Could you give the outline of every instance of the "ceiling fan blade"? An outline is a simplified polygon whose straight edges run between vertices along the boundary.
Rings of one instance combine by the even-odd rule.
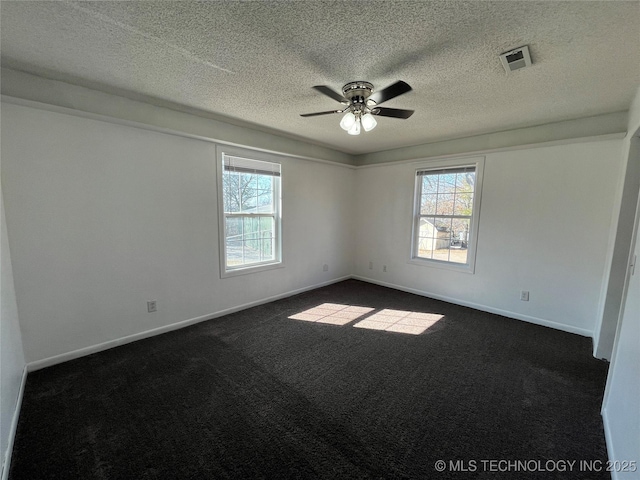
[[[335,100],[339,102],[344,102],[348,103],[348,100],[341,95],[336,92],[328,87],[323,85],[319,85],[317,86],[313,86],[312,88]]]
[[[330,110],[332,111],[316,112],[314,113],[300,114],[301,117],[310,117],[324,115],[330,114],[341,113],[344,111],[340,110]]]
[[[412,89],[407,83],[402,81],[399,81],[379,91],[375,92],[367,98],[369,100],[373,100],[376,104],[380,104],[398,96],[408,92],[412,90]]]
[[[410,110],[390,108],[380,107],[374,107],[371,112],[373,115],[389,117],[405,119],[411,117],[415,110]]]

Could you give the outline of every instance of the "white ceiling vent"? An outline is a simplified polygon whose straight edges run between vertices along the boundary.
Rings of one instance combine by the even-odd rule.
[[[508,73],[531,65],[531,59],[528,46],[522,46],[504,53],[500,55],[500,59],[505,70]]]

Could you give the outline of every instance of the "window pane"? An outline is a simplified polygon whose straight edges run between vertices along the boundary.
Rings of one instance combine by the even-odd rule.
[[[432,258],[435,260],[444,261],[449,261],[449,255],[450,251],[449,248],[444,248],[438,249],[434,251],[434,254]]]
[[[273,217],[264,216],[259,218],[261,231],[265,232],[269,232],[269,235],[272,236],[272,233],[274,229],[274,221]]]
[[[275,259],[274,241],[275,221],[273,217],[227,217],[226,226],[226,234],[227,266],[237,266],[266,261]]]
[[[275,211],[273,195],[273,184],[275,177],[264,175],[259,175],[246,173],[230,172],[223,173],[223,199],[225,212],[230,213],[254,213],[258,212],[263,213],[272,213]]]
[[[451,219],[449,218],[436,218],[435,221],[435,225],[439,233],[440,234],[447,233],[447,237],[448,237],[448,233],[450,229],[451,223]]]
[[[451,230],[451,238],[450,257],[449,261],[456,263],[467,263],[467,252],[469,239],[470,225],[470,219],[452,219]]]
[[[432,259],[447,262],[466,264],[470,225],[470,220],[466,219],[444,218],[436,218],[424,217],[420,219],[420,227],[418,237],[418,249],[417,256],[421,258]]]
[[[256,211],[257,203],[256,193],[257,187],[257,175],[246,173],[240,173],[240,193],[241,211],[247,213],[251,213]]]
[[[425,258],[432,258],[434,251],[443,246],[442,235],[438,230],[436,226],[436,220],[432,217],[425,217],[420,219],[420,224],[418,236],[418,256]]]
[[[454,208],[454,194],[450,193],[448,194],[441,194],[437,195],[437,202],[436,215],[452,215]]]
[[[262,239],[261,248],[261,255],[262,261],[269,260],[275,258],[275,253],[273,249],[273,240],[270,236]]]
[[[436,194],[438,190],[438,175],[426,175],[422,177],[422,194]]]
[[[429,215],[429,214],[433,215],[436,213],[437,195],[435,194],[429,194],[425,195],[422,195],[421,200],[421,205],[420,214],[425,215]]]
[[[240,205],[238,193],[239,191],[239,174],[232,172],[225,172],[223,176],[223,190],[224,208],[225,212],[235,213],[240,211]]]
[[[244,241],[249,240],[255,238],[259,229],[259,219],[254,217],[242,217],[244,232]]]
[[[266,217],[227,217],[226,225],[227,225],[226,245],[227,251],[227,266],[238,266],[267,261],[274,260],[275,256],[274,242],[275,220],[272,216]]]
[[[456,190],[459,192],[465,192],[469,193],[473,192],[475,184],[475,172],[466,172],[457,174],[456,183]]]
[[[467,262],[468,251],[469,250],[465,249],[460,250],[452,249],[450,253],[450,256],[449,261],[455,263],[466,264]]]
[[[449,261],[449,250],[451,239],[451,218],[438,218],[436,221],[436,227],[438,231],[438,242],[434,251],[433,259],[444,261]]]
[[[468,245],[470,228],[470,219],[453,219],[452,222],[451,232],[452,244],[466,249]]]
[[[235,236],[242,235],[242,223],[240,218],[227,217],[226,226],[226,237],[229,238]]]
[[[257,211],[260,213],[271,213],[275,212],[275,208],[273,195],[274,187],[273,189],[274,176],[259,175],[257,181],[257,187],[256,195]]]
[[[473,193],[462,192],[456,195],[455,204],[453,213],[454,215],[471,216],[473,208]]]
[[[227,265],[232,266],[242,265],[243,261],[243,235],[242,218],[226,218],[226,245]]]
[[[456,183],[456,174],[439,174],[439,180],[438,193],[452,193],[455,191]]]

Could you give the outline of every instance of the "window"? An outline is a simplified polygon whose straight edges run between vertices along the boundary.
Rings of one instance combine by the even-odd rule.
[[[414,219],[412,247],[412,263],[426,264],[473,272],[474,268],[482,174],[483,157],[464,161],[447,161],[431,164],[427,167],[417,169],[416,173]]]
[[[281,264],[281,250],[280,183],[281,167],[279,163],[248,158],[225,152],[220,153],[221,180],[219,184],[222,202],[221,221],[221,272],[223,277],[268,268]],[[242,152],[253,156],[258,155],[251,152]]]

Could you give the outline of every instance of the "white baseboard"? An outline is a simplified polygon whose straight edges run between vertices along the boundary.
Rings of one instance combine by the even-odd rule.
[[[363,276],[353,275],[352,278],[386,287],[435,299],[444,301],[455,304],[472,308],[478,310],[496,314],[507,317],[563,331],[576,334],[587,337],[593,337],[593,331],[559,323],[550,320],[534,317],[500,309],[455,298],[441,295],[429,292],[384,282]]]
[[[7,480],[8,478],[10,467],[12,454],[21,408],[28,371],[27,365],[24,366],[22,374],[21,382],[11,423],[8,440],[7,449],[4,455],[1,480]]]
[[[34,371],[68,361],[136,341],[182,328],[198,323],[216,318],[249,308],[292,296],[304,292],[346,280],[352,277],[349,275],[328,281],[301,288],[251,302],[209,314],[185,320],[149,330],[101,343],[28,363],[27,368],[29,372]]]
[[[352,278],[398,290],[452,303],[544,326],[588,337],[592,337],[594,333],[588,330],[558,323],[548,320],[499,309],[454,298],[376,280],[371,278],[355,275],[349,275],[287,292],[247,303],[227,309],[174,323],[160,327],[61,354],[28,363],[27,367],[28,371],[34,371],[132,342],[182,328],[256,306],[291,296]]]
[[[593,332],[587,330],[542,319],[441,295],[356,275],[348,275],[339,278],[254,301],[206,315],[193,318],[84,348],[28,363],[24,368],[21,385],[11,427],[10,435],[1,480],[7,480],[20,410],[26,382],[27,373],[33,371],[136,341],[189,326],[204,321],[209,320],[308,291],[350,279],[354,279],[455,304],[528,322],[588,337],[593,337]],[[614,458],[612,449],[611,438],[605,409],[602,413],[607,447],[610,459]],[[617,480],[615,472],[611,480]]]

